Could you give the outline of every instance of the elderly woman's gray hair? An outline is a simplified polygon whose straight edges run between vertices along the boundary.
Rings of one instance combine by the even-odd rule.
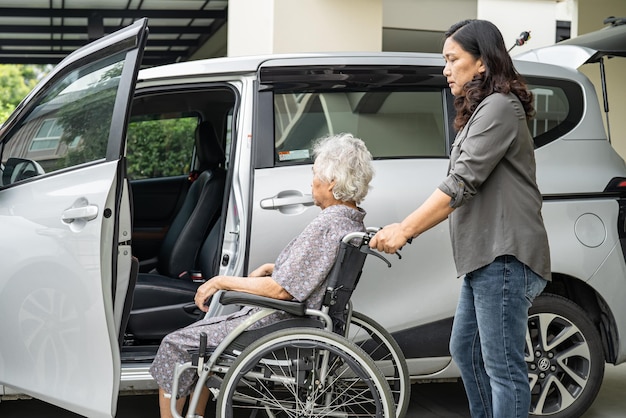
[[[374,174],[372,163],[372,157],[362,140],[348,133],[342,133],[321,138],[316,141],[313,150],[313,156],[315,160],[315,169],[316,175],[321,181],[329,182],[336,181],[332,191],[335,199],[346,202],[352,201],[358,204],[364,199],[368,192],[370,182]]]

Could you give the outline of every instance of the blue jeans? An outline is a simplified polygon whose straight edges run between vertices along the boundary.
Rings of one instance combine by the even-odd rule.
[[[450,351],[454,360],[460,369],[469,404],[472,418],[527,418],[530,406],[530,392],[527,367],[524,356],[528,314],[528,310],[533,300],[545,287],[546,281],[536,274],[513,256],[508,255],[498,257],[490,264],[468,274],[464,277],[450,340]]]

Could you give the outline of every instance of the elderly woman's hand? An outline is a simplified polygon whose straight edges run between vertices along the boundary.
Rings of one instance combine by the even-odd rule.
[[[405,236],[403,229],[399,223],[395,223],[386,226],[377,232],[373,238],[371,239],[369,244],[371,248],[388,253],[394,253],[401,248],[407,243],[409,237]]]
[[[204,312],[208,312],[208,307],[206,303],[217,291],[221,289],[219,285],[220,276],[215,276],[198,287],[196,294],[195,293],[194,301],[197,307]]]

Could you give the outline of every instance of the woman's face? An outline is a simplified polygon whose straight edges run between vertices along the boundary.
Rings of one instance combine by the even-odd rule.
[[[311,188],[312,188],[312,195],[314,203],[318,206],[323,209],[333,204],[335,204],[336,200],[333,195],[332,190],[334,186],[334,182],[329,183],[321,180],[319,178],[316,174],[316,163],[313,166],[313,176]]]
[[[477,59],[471,54],[462,48],[452,37],[448,37],[444,43],[443,54],[446,64],[442,73],[446,78],[449,86],[453,95],[457,97],[464,94],[463,88],[465,84],[472,80],[475,76],[485,71],[481,58]]]

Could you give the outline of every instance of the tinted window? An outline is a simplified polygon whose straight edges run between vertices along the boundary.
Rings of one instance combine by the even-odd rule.
[[[528,77],[528,86],[534,96],[535,117],[529,121],[529,128],[534,138],[536,147],[540,147],[564,135],[577,125],[582,115],[584,101],[580,87],[575,83],[566,80],[533,78]]]
[[[33,108],[7,140],[2,159],[3,163],[19,161],[29,162],[21,167],[29,167],[26,173],[5,172],[3,178],[4,186],[33,176],[51,172],[94,161],[103,160],[106,156],[111,119],[123,64],[124,55],[120,54],[107,60],[80,67],[52,85],[48,92],[37,101]]]
[[[330,134],[349,132],[364,140],[374,158],[431,157],[446,157],[445,123],[442,90],[426,90],[424,91],[362,91],[279,93],[274,93],[274,135],[276,163],[310,162],[310,150],[315,139]]]

